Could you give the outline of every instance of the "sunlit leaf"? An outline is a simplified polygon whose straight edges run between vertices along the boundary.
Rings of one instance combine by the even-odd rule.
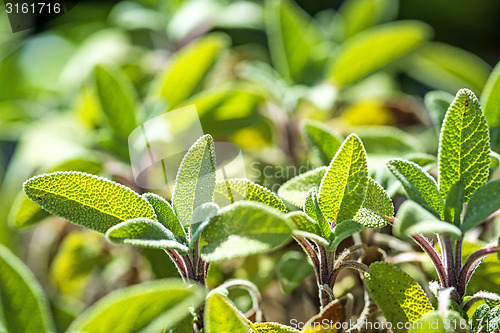
[[[432,120],[437,133],[439,134],[446,112],[450,104],[453,102],[454,96],[444,91],[437,90],[426,93],[424,100],[425,105],[428,110]]]
[[[467,320],[462,317],[458,312],[452,310],[448,310],[444,315],[437,311],[433,311],[425,314],[418,320],[418,324],[415,324],[414,328],[410,329],[409,333],[470,333],[469,326]]]
[[[391,0],[349,0],[342,3],[338,13],[342,15],[344,26],[344,36],[348,38],[369,27],[381,22],[392,18],[396,16],[398,4],[397,1]]]
[[[228,297],[215,290],[210,293],[206,299],[204,315],[204,322],[206,333],[233,332],[243,332],[248,333],[255,332],[250,321],[244,316],[228,298]]]
[[[485,184],[476,190],[471,197],[467,206],[462,224],[460,228],[464,233],[482,223],[492,214],[500,208],[500,196],[498,195],[500,192],[500,179],[496,179]]]
[[[271,322],[267,322],[263,323],[256,323],[252,324],[252,326],[256,332],[261,333],[299,333],[299,331],[291,327],[283,325],[283,324]]]
[[[323,177],[324,177],[327,167],[322,167],[309,171],[294,177],[283,184],[278,190],[278,194],[282,199],[291,204],[303,209],[305,200],[309,191],[312,187],[319,186]]]
[[[364,226],[358,222],[353,220],[347,220],[339,223],[333,228],[331,236],[332,242],[328,245],[327,249],[334,252],[337,247],[343,240],[357,232],[359,232],[364,229]]]
[[[480,107],[479,102],[472,91],[465,89],[461,89],[457,94],[452,105],[449,108],[445,117],[440,137],[438,157],[439,171],[439,188],[442,196],[446,197],[452,185],[461,179],[465,184],[465,202],[467,202],[474,191],[488,180],[490,160],[489,156],[490,152],[489,135],[487,124]]]
[[[154,210],[157,217],[158,221],[162,224],[174,234],[180,242],[186,243],[187,237],[184,229],[182,225],[175,214],[174,210],[170,203],[163,198],[156,194],[148,192],[150,193],[145,193],[141,196],[144,198],[150,203]]]
[[[124,186],[97,176],[79,172],[56,172],[33,177],[26,181],[23,186],[26,195],[49,213],[63,217],[74,223],[102,233],[106,232],[109,228],[121,222],[138,217],[142,217],[156,220],[156,216],[150,204],[138,194]]]
[[[303,123],[303,131],[307,142],[312,149],[319,155],[320,159],[324,165],[328,165],[335,155],[339,147],[341,146],[343,139],[331,129],[327,126],[320,122],[309,120]]]
[[[362,224],[366,227],[373,228],[381,228],[387,224],[387,219],[384,217],[392,217],[394,214],[394,208],[391,199],[385,190],[375,181],[370,177],[368,177],[367,186],[367,190],[364,202],[353,219],[354,220]]]
[[[326,239],[330,239],[331,235],[331,229],[330,222],[326,220],[321,209],[319,204],[317,192],[317,188],[313,186],[309,191],[304,204],[304,212],[312,219],[316,221],[318,225],[321,232],[321,236]]]

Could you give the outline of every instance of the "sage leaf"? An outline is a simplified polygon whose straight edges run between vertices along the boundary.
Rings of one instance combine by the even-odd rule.
[[[299,208],[303,209],[305,200],[309,191],[313,187],[318,187],[328,167],[320,167],[304,173],[294,177],[283,184],[278,190],[278,196],[287,202]]]
[[[142,218],[137,218],[125,221],[112,227],[106,232],[106,237],[110,242],[118,244],[128,244],[137,246],[161,249],[174,249],[182,254],[186,254],[188,251],[188,247],[184,244],[180,243],[173,233],[162,225],[162,224],[153,220]]]
[[[3,324],[8,332],[34,332],[47,333],[55,331],[52,321],[47,300],[46,300],[41,287],[29,269],[12,253],[7,249],[4,245],[0,244],[0,302],[2,309],[4,320]]]
[[[316,221],[318,225],[321,232],[321,236],[326,239],[330,239],[331,233],[331,229],[329,221],[326,220],[320,208],[318,200],[316,187],[312,187],[309,191],[304,204],[304,212],[312,219]]]
[[[366,153],[360,140],[356,135],[352,134],[346,138],[328,167],[327,171],[322,179],[319,189],[319,205],[326,219],[333,221],[339,222],[353,218],[363,203],[366,194],[367,186],[367,168]]]
[[[339,147],[341,146],[343,139],[331,129],[327,126],[320,122],[310,120],[306,120],[303,125],[303,132],[307,142],[312,149],[318,154],[321,161],[324,165],[328,165],[335,155]]]
[[[427,313],[434,309],[422,289],[408,274],[394,266],[384,262],[376,262],[370,265],[370,269],[365,275],[365,283],[371,295],[383,313],[385,317],[392,325],[395,333],[407,332],[407,329],[398,329],[397,323],[415,322]]]
[[[276,271],[281,288],[285,293],[289,293],[300,285],[314,270],[312,265],[303,253],[296,251],[289,251],[280,258],[276,265]]]
[[[224,180],[217,180],[213,201],[221,207],[225,207],[235,202],[243,200],[249,200],[263,203],[279,210],[287,214],[287,208],[281,199],[274,193],[268,189],[249,180],[245,179],[226,179]]]
[[[488,182],[474,192],[467,206],[464,216],[463,222],[460,227],[460,228],[464,233],[482,223],[492,214],[500,208],[500,179],[496,179]]]
[[[415,324],[414,328],[410,329],[409,333],[425,333],[429,332],[442,333],[470,333],[469,326],[466,319],[465,319],[457,312],[449,309],[446,313],[442,314],[438,311],[432,311],[424,315],[419,319],[417,324]]]
[[[180,242],[186,244],[187,242],[187,236],[183,226],[182,225],[176,215],[173,208],[170,203],[160,196],[154,193],[149,192],[142,194],[143,199],[144,198],[150,203],[154,210],[157,217],[158,221],[174,234]]]
[[[357,232],[359,232],[364,229],[364,226],[356,221],[352,220],[348,220],[339,223],[333,228],[331,237],[332,241],[327,248],[328,251],[335,251],[335,250],[342,240],[343,240]]]
[[[441,133],[439,142],[438,161],[439,177],[438,177],[441,196],[446,197],[451,187],[459,180],[463,180],[465,184],[465,202],[468,202],[470,197],[475,190],[486,182],[489,174],[490,156],[490,148],[488,127],[478,101],[473,92],[467,89],[461,89],[457,94],[453,102],[450,106],[446,114]]]
[[[387,166],[392,173],[399,179],[404,188],[408,198],[418,203],[438,217],[443,218],[444,201],[440,193],[436,182],[432,176],[422,169],[418,164],[400,159],[393,159],[388,162]]]
[[[456,226],[460,226],[460,218],[463,208],[464,199],[465,191],[465,184],[463,181],[459,181],[453,185],[450,190],[446,199],[444,207],[444,221],[446,221],[455,224]]]
[[[453,102],[454,96],[444,91],[437,90],[426,93],[424,100],[425,105],[428,110],[432,120],[435,130],[439,134],[446,112],[450,104]]]
[[[185,155],[178,170],[172,197],[172,202],[177,216],[183,225],[190,225],[194,210],[203,203],[212,201],[216,184],[214,143],[211,135],[204,135],[193,144]]]
[[[149,282],[118,290],[106,296],[94,304],[76,319],[68,329],[68,332],[95,333],[113,332],[118,333],[127,333],[142,330],[150,332],[159,332],[173,327],[190,314],[190,309],[198,307],[203,301],[205,294],[205,289],[195,284],[188,285],[177,279],[168,279]]]
[[[252,327],[251,322],[247,319],[245,317],[228,298],[227,296],[222,294],[218,289],[210,292],[206,300],[204,315],[204,322],[206,333],[233,332],[256,332]]]
[[[255,331],[255,332],[262,333],[299,333],[301,332],[291,327],[279,323],[271,322],[257,323],[259,322],[252,324],[252,326]]]
[[[261,253],[268,252],[284,245],[290,240],[292,232],[292,226],[284,214],[277,210],[258,202],[246,201],[241,201],[221,209],[218,215],[213,217],[210,223],[203,233],[203,237],[207,244],[202,247],[200,251],[202,258],[207,261],[217,261],[246,256]]]
[[[383,187],[370,177],[367,178],[367,191],[364,202],[356,214],[353,219],[358,222],[369,228],[380,228],[385,226],[388,222],[386,218],[394,216],[394,208],[391,199]]]
[[[134,191],[124,186],[97,176],[79,172],[55,172],[37,176],[29,179],[24,183],[23,188],[27,196],[51,214],[63,217],[71,222],[99,232],[104,233],[111,227],[120,222],[140,217],[156,220],[156,216],[150,204]]]

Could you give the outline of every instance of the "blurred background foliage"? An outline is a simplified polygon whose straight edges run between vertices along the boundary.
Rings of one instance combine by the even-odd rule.
[[[276,0],[237,1],[221,0],[138,0],[134,1],[82,1],[68,13],[33,30],[12,34],[6,14],[0,14],[0,242],[8,246],[29,265],[48,293],[61,331],[81,309],[118,287],[160,277],[178,275],[162,251],[113,246],[99,236],[44,213],[22,195],[22,182],[34,174],[58,170],[78,170],[104,176],[143,192],[132,179],[127,143],[129,132],[150,118],[195,103],[205,133],[211,133],[217,141],[232,141],[243,149],[248,177],[273,190],[289,178],[324,163],[318,152],[306,150],[305,139],[321,141],[321,136],[304,138],[301,128],[305,118],[325,124],[311,123],[340,138],[354,130],[366,145],[372,174],[397,199],[398,187],[383,166],[388,157],[405,156],[433,171],[435,160],[428,154],[437,152],[437,126],[444,111],[428,106],[450,98],[460,88],[470,88],[479,96],[500,54],[500,1],[363,0],[308,1]],[[230,277],[246,278],[274,296],[265,307],[268,319],[286,322],[291,318],[308,318],[315,313],[314,295],[312,283],[301,284],[302,292],[294,290],[310,273],[312,268],[293,244],[279,253],[210,266],[209,283],[213,287]],[[489,291],[500,292],[498,274],[479,270],[471,284],[488,275]],[[339,295],[353,287],[355,277],[348,275],[338,283]],[[250,307],[249,299],[237,294],[231,296],[243,310]],[[424,105],[424,95],[433,90],[441,90],[439,97]],[[500,231],[491,224],[483,232],[495,240]],[[286,296],[302,302],[300,310],[289,306]],[[498,258],[488,258],[497,264],[488,266],[490,270],[499,266]]]

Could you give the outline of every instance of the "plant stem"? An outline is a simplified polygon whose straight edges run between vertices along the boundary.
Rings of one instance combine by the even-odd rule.
[[[183,259],[177,252],[177,251],[169,249],[164,249],[164,250],[169,256],[177,268],[184,282],[186,282],[189,280],[188,271],[186,265],[186,264]]]
[[[334,268],[334,269],[330,274],[328,281],[328,285],[332,290],[338,275],[342,269],[353,269],[357,270],[361,272],[368,272],[369,270],[368,266],[364,264],[354,261],[346,261],[341,263],[340,263],[337,268]]]
[[[302,237],[296,236],[294,236],[295,240],[297,241],[304,251],[308,256],[312,262],[314,267],[315,272],[317,281],[320,281],[321,274],[320,271],[320,263],[317,255],[315,251],[312,247],[308,240]]]
[[[458,283],[458,293],[462,298],[465,293],[466,287],[473,273],[477,267],[486,256],[493,253],[500,252],[500,246],[491,246],[479,250],[473,253],[468,257],[463,266],[460,272]]]
[[[450,239],[448,235],[441,234],[437,234],[438,240],[440,244],[442,255],[443,260],[442,261],[445,269],[446,275],[445,283],[444,287],[456,287],[457,283],[457,280],[455,272],[455,268],[453,250],[452,245]]]
[[[446,272],[442,262],[439,256],[428,240],[424,237],[420,235],[415,235],[411,237],[422,249],[430,258],[438,274],[438,277],[442,286],[444,286],[446,281]]]

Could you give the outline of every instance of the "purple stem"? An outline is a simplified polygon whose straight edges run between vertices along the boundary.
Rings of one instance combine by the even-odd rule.
[[[303,249],[312,261],[315,271],[318,283],[320,282],[321,274],[319,268],[320,270],[320,262],[316,253],[309,242],[309,241],[302,237],[296,236],[295,235],[295,239]]]
[[[457,280],[455,272],[454,258],[453,254],[452,245],[450,239],[448,235],[437,234],[438,239],[440,244],[442,255],[442,261],[446,273],[445,278],[446,276],[446,283],[443,287],[452,287],[456,286]]]
[[[186,266],[186,264],[182,258],[177,252],[177,251],[169,249],[164,249],[164,250],[169,256],[174,263],[178,270],[183,280],[184,281],[188,280],[188,272]]]
[[[477,267],[486,256],[493,253],[500,252],[500,246],[491,246],[479,250],[473,253],[468,257],[463,266],[461,270],[458,282],[458,291],[460,296],[463,296],[465,293],[466,287],[472,275]]]
[[[354,261],[345,261],[338,265],[338,267],[333,270],[330,274],[328,281],[328,286],[333,290],[334,285],[338,275],[342,269],[353,269],[357,270],[361,272],[367,272],[369,271],[369,267],[365,264]]]
[[[445,277],[446,275],[444,267],[442,262],[439,256],[428,240],[424,237],[420,235],[415,235],[411,237],[422,249],[430,258],[438,274],[439,279],[442,286],[444,286],[446,281]]]
[[[320,269],[321,277],[320,275],[321,280],[318,283],[323,284],[327,281],[329,272],[328,269],[328,257],[325,248],[322,246],[317,244],[317,246],[319,254],[319,259]]]

